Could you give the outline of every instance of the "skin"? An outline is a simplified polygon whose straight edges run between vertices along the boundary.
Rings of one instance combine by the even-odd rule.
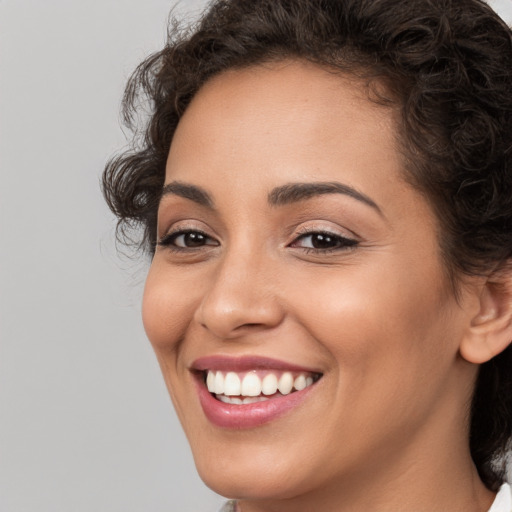
[[[478,367],[459,355],[480,308],[478,286],[464,285],[458,302],[450,288],[440,254],[437,219],[426,199],[402,179],[403,164],[396,142],[396,112],[367,100],[363,87],[351,78],[333,74],[310,63],[289,61],[226,72],[212,79],[198,92],[181,120],[173,140],[166,169],[166,184],[182,182],[203,188],[212,198],[211,207],[169,192],[161,200],[158,217],[159,238],[180,230],[196,230],[207,234],[206,244],[188,248],[158,246],[148,275],[143,302],[143,320],[177,412],[189,440],[199,473],[207,485],[222,495],[240,499],[242,512],[301,511],[487,511],[494,497],[481,483],[469,455],[467,425],[468,407]],[[233,356],[256,355],[274,358],[323,372],[322,378],[301,405],[269,423],[256,428],[236,430],[213,426],[204,416],[189,368],[196,358],[211,355]],[[338,182],[368,196],[377,207],[343,193],[324,194],[281,205],[269,205],[268,194],[276,187],[295,182]],[[326,231],[358,243],[323,252],[312,247],[311,232]]]

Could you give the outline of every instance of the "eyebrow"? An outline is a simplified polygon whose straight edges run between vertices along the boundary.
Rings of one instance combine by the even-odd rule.
[[[306,200],[316,196],[331,194],[343,194],[355,199],[371,207],[382,215],[381,209],[371,198],[348,185],[337,182],[306,182],[302,183],[290,183],[274,188],[268,195],[268,201],[271,206],[282,206]],[[175,195],[195,202],[210,209],[214,209],[214,202],[210,194],[205,190],[199,186],[175,181],[164,186],[161,194],[161,198],[168,195]]]
[[[208,192],[199,186],[184,183],[182,182],[176,181],[168,184],[163,187],[161,195],[161,199],[165,196],[170,195],[174,195],[191,200],[201,205],[211,209],[214,209],[214,203],[212,198]]]
[[[290,183],[273,189],[268,196],[268,201],[271,206],[279,206],[298,202],[309,199],[316,196],[328,194],[343,194],[355,199],[373,208],[382,215],[381,209],[371,198],[348,185],[337,182],[313,182],[309,183]]]

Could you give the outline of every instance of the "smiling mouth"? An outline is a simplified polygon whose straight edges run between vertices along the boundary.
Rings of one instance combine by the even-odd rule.
[[[226,404],[243,405],[266,401],[301,391],[311,386],[321,378],[322,374],[310,372],[275,371],[269,370],[253,370],[242,372],[226,371],[207,369],[202,372],[205,385],[214,398]]]

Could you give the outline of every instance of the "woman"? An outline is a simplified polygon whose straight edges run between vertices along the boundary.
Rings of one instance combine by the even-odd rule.
[[[505,482],[505,458],[512,431],[511,353],[512,325],[512,41],[510,29],[480,0],[410,0],[405,8],[401,0],[218,0],[212,4],[198,25],[189,31],[172,30],[167,47],[141,64],[127,87],[125,117],[129,123],[138,105],[149,97],[153,109],[140,147],[109,162],[104,175],[105,198],[124,226],[143,226],[143,246],[153,256],[143,300],[143,321],[177,412],[189,440],[200,476],[215,491],[234,500],[225,507],[245,512],[278,511],[511,511],[510,489]]]

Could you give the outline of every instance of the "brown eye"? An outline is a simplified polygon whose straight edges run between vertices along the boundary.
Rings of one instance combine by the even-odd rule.
[[[332,233],[322,232],[313,232],[300,236],[291,246],[312,250],[324,251],[348,248],[357,244],[356,240],[346,238]]]
[[[339,245],[339,241],[338,237],[332,237],[334,236],[318,233],[320,234],[311,235],[311,244],[314,248],[319,249],[323,249],[336,247]]]
[[[165,246],[173,246],[179,249],[191,249],[206,246],[215,246],[219,244],[214,239],[199,231],[180,231],[166,236],[161,240],[159,244]]]
[[[198,247],[202,246],[206,244],[207,237],[206,237],[201,233],[196,233],[192,232],[190,233],[186,233],[175,236],[173,241],[175,246],[182,247]]]

